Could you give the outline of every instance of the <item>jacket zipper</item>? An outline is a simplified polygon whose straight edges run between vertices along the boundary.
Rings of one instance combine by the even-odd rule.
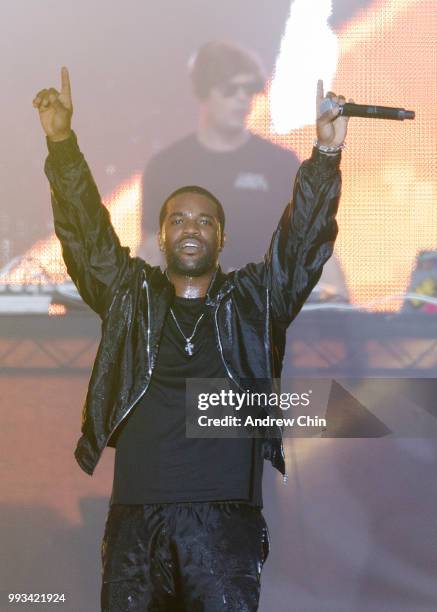
[[[216,331],[220,354],[222,361],[228,375],[234,383],[240,389],[244,392],[245,391],[232,375],[224,358],[223,351],[218,324],[218,310],[220,306],[221,302],[220,303],[215,310],[214,317]],[[285,455],[283,446],[282,433],[281,431],[281,443],[280,448],[281,452],[281,456],[285,465]],[[288,475],[286,471],[283,475],[283,484],[287,483],[288,479]],[[267,309],[268,307],[268,301],[267,303]],[[267,321],[269,320],[267,316]],[[267,295],[268,298],[268,292]]]
[[[146,289],[147,298],[148,318],[147,341],[147,351],[149,367],[148,370],[149,375],[149,379],[145,387],[135,401],[130,405],[128,409],[118,421],[113,428],[106,441],[105,446],[106,448],[108,442],[116,429],[126,417],[135,405],[140,400],[147,390],[150,384],[151,380],[152,370],[153,370],[151,361],[150,356],[150,333],[151,329],[150,318],[150,299],[148,283],[144,279],[143,284]]]
[[[224,366],[228,375],[234,383],[240,389],[244,392],[245,391],[241,386],[234,378],[230,371],[226,362],[224,358],[222,345],[220,337],[220,334],[218,326],[218,310],[220,306],[221,301],[215,310],[214,318],[219,349],[221,358]]]
[[[267,283],[266,294],[266,308],[267,312],[266,321],[266,329],[269,330],[270,320],[270,302],[269,287]],[[281,456],[285,466],[286,465],[282,431],[280,430],[279,425],[280,435],[281,440],[280,447]],[[282,477],[283,478],[283,482],[285,485],[288,481],[288,474],[286,469]],[[268,344],[271,345],[271,342]],[[268,354],[266,357],[268,358]]]

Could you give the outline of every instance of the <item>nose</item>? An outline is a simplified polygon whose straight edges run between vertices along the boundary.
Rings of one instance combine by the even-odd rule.
[[[200,234],[200,230],[198,225],[195,219],[193,219],[187,218],[185,221],[183,230],[183,234],[186,235],[198,235]]]
[[[247,89],[247,88],[242,85],[240,85],[237,90],[237,93],[238,97],[246,99],[250,99],[251,97],[251,95]]]

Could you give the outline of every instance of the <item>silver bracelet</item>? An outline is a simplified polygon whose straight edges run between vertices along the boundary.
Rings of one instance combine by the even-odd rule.
[[[346,144],[344,141],[342,144],[332,147],[327,146],[325,145],[321,145],[317,139],[315,139],[313,143],[314,146],[319,150],[324,153],[337,153],[341,150],[346,148]]]

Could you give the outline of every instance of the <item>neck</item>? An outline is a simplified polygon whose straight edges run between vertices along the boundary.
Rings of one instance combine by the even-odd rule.
[[[226,130],[215,124],[211,123],[205,113],[201,113],[198,124],[196,136],[198,141],[207,149],[220,152],[232,151],[243,145],[250,137],[250,133],[245,127],[235,130]]]
[[[191,298],[205,297],[209,288],[212,279],[216,271],[216,268],[213,269],[200,276],[194,276],[184,275],[173,271],[167,268],[165,272],[169,281],[174,285],[176,296],[180,297]]]

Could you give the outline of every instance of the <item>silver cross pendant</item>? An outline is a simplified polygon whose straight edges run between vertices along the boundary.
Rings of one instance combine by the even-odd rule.
[[[185,350],[188,354],[190,356],[194,355],[193,354],[194,345],[189,341],[186,342]]]

